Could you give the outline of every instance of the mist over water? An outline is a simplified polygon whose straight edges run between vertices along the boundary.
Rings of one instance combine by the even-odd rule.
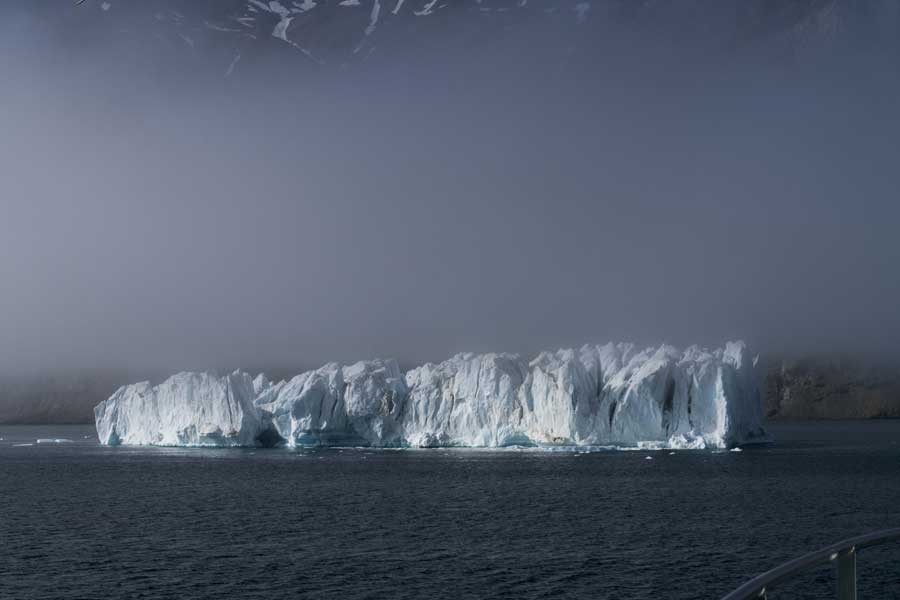
[[[895,45],[867,45],[850,38],[795,60],[675,33],[663,26],[638,29],[599,27],[569,43],[536,20],[479,42],[447,34],[420,49],[344,69],[311,67],[277,49],[243,59],[231,77],[199,51],[189,61],[147,43],[112,52],[95,24],[91,36],[67,28],[62,16],[50,26],[44,13],[17,6],[0,28],[0,140],[0,372],[97,367],[173,370],[252,365],[306,368],[329,362],[392,355],[408,365],[440,360],[460,350],[522,352],[610,340],[714,345],[739,336],[768,353],[852,354],[897,359],[900,335],[897,223],[898,56]]]

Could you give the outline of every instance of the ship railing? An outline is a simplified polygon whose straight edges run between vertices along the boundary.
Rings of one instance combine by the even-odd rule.
[[[732,592],[724,596],[722,600],[733,600],[768,599],[769,592],[776,586],[801,574],[827,563],[832,563],[836,571],[836,599],[841,600],[857,600],[857,554],[862,549],[888,542],[900,540],[900,528],[892,528],[873,532],[844,540],[784,563],[750,580]]]

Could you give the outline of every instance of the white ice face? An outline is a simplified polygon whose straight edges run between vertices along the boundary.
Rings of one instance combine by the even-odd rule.
[[[147,382],[123,387],[94,411],[101,444],[250,446],[257,445],[443,446],[493,447],[515,445],[641,445],[684,448],[727,447],[766,439],[756,363],[742,342],[729,342],[724,349],[710,351],[693,346],[683,351],[667,345],[638,351],[632,344],[611,344],[543,353],[530,362],[511,354],[460,354],[438,365],[427,364],[403,374],[394,360],[372,360],[344,366],[333,363],[278,383],[237,371],[221,378],[209,373],[182,373],[153,388]]]
[[[146,382],[122,387],[107,400],[95,408],[95,418],[99,439],[104,444],[187,446],[252,446],[263,429],[258,411],[253,404],[256,395],[252,378],[245,373],[236,372],[222,377],[209,373],[179,373],[156,387]]]

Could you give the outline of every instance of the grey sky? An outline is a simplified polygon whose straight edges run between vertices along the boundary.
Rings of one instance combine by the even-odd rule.
[[[774,65],[754,57],[705,57],[688,42],[636,35],[583,47],[566,63],[527,46],[528,30],[483,62],[471,47],[424,67],[389,61],[344,75],[283,68],[279,55],[258,58],[242,79],[224,81],[199,64],[170,71],[153,69],[157,52],[150,46],[138,56],[112,57],[97,45],[60,42],[54,37],[5,36],[0,74],[0,369],[118,366],[176,369],[249,365],[312,366],[328,361],[392,355],[406,362],[436,361],[460,350],[534,350],[606,340],[712,344],[742,336],[764,351],[898,355],[900,280],[897,54],[837,51],[803,64]]]

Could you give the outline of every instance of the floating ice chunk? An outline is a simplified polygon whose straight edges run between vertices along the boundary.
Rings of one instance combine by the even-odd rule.
[[[667,444],[669,448],[691,450],[699,450],[706,449],[707,446],[706,441],[703,436],[689,434],[681,434],[673,436],[670,438]]]

